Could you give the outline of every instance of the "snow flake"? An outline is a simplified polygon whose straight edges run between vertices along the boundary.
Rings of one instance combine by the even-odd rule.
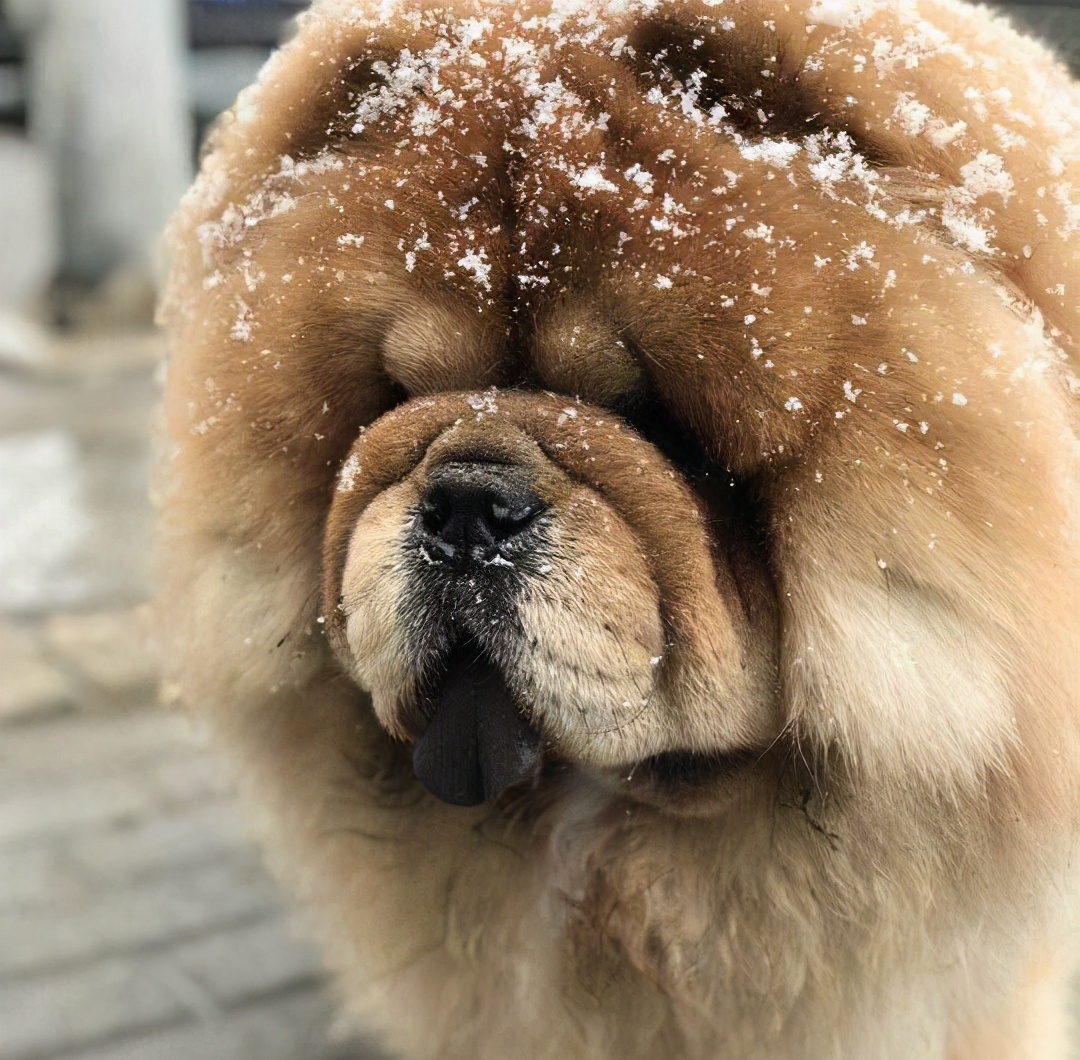
[[[959,171],[962,178],[964,190],[974,198],[995,192],[999,194],[1006,205],[1014,189],[1013,179],[1005,169],[1003,158],[982,149],[974,160],[960,167]]]
[[[337,492],[352,492],[355,488],[355,481],[361,470],[361,463],[359,457],[356,453],[351,453],[342,466],[338,476]]]
[[[654,178],[652,174],[642,168],[637,162],[623,173],[624,178],[630,181],[638,187],[645,195],[652,194],[654,188]]]
[[[956,194],[960,189],[951,189],[941,210],[941,221],[958,245],[972,252],[991,254],[995,251],[991,241],[996,232],[992,227],[983,225],[977,216],[965,207],[963,199]]]
[[[570,180],[573,185],[586,191],[604,191],[614,193],[619,191],[618,186],[606,177],[599,166],[593,165],[578,173],[570,175]]]
[[[785,139],[766,139],[751,141],[743,138],[739,144],[739,150],[742,157],[748,161],[755,162],[763,162],[775,168],[782,169],[788,169],[802,149],[800,145]]]
[[[815,0],[806,11],[805,17],[808,23],[832,26],[844,29],[859,27],[881,6],[880,0]]]
[[[855,271],[859,268],[861,263],[868,263],[874,268],[879,267],[874,263],[875,248],[864,240],[849,250],[845,256],[845,266],[850,271]]]
[[[472,274],[474,282],[487,291],[491,291],[490,274],[492,266],[487,260],[486,249],[482,247],[475,250],[471,250],[457,260],[456,264]]]
[[[932,116],[930,108],[917,100],[911,93],[901,92],[898,96],[893,115],[900,123],[905,132],[912,136],[917,135],[926,127]]]
[[[482,394],[472,394],[467,397],[466,401],[470,408],[477,412],[477,421],[481,420],[485,414],[497,414],[499,410],[496,400],[497,391],[492,388]]]
[[[237,298],[235,302],[238,312],[230,332],[230,336],[234,341],[251,342],[253,335],[253,315],[249,306],[241,299]]]

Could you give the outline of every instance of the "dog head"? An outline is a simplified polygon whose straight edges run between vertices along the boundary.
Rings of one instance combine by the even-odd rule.
[[[298,889],[324,911],[328,949],[355,1002],[408,1056],[843,1056],[943,1054],[962,1020],[1019,978],[1019,949],[1066,887],[1080,803],[1077,337],[1080,333],[1080,102],[1047,55],[977,9],[953,1],[693,0],[318,2],[220,127],[172,230],[166,472],[161,477],[165,656],[171,676],[229,749]]]
[[[1041,164],[1009,146],[1008,168],[987,146],[1029,136],[1022,112],[964,95],[964,57],[944,47],[914,67],[885,52],[870,67],[859,49],[866,34],[901,39],[902,12],[838,27],[825,9],[747,4],[720,18],[709,3],[537,7],[484,3],[431,12],[405,3],[385,16],[326,1],[225,123],[184,212],[169,313],[180,350],[169,381],[174,481],[198,483],[201,505],[176,517],[193,557],[220,549],[232,591],[206,588],[256,643],[308,643],[307,656],[368,692],[384,732],[409,744],[418,779],[445,801],[477,804],[569,768],[663,804],[676,788],[716,787],[780,749],[839,761],[894,791],[913,781],[948,793],[1027,770],[1037,701],[1061,703],[1060,652],[1040,617],[1049,598],[1071,609],[1070,538],[1075,517],[1065,465],[1076,445],[1069,355],[1076,306],[1061,293],[1076,206],[1046,191]],[[335,662],[318,654],[326,630]],[[300,680],[282,668],[275,689]]]

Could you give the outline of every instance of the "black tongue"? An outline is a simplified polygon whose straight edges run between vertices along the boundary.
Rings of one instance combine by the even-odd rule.
[[[518,711],[500,671],[474,648],[466,648],[452,656],[430,724],[414,746],[412,760],[416,776],[431,794],[452,805],[471,806],[494,800],[510,786],[531,776],[540,760],[541,736]]]

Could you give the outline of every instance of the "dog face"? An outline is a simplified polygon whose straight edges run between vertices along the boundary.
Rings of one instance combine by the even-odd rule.
[[[539,996],[576,1014],[565,1055],[900,1056],[909,1027],[881,1022],[882,999],[910,986],[921,1041],[952,1039],[940,996],[970,1023],[968,968],[1019,978],[1021,926],[1003,910],[1045,908],[1066,864],[1080,798],[1077,371],[1080,124],[1076,90],[1039,49],[983,15],[954,4],[694,3],[363,5],[323,0],[223,125],[172,231],[176,258],[165,313],[175,345],[166,398],[170,452],[164,483],[165,607],[176,677],[240,762],[296,864],[301,888],[329,910],[356,996],[394,1007],[371,983],[392,978],[429,1002],[409,1051],[430,1056],[548,1055],[543,1004],[514,1009],[533,1038],[482,1030],[519,938],[552,940],[534,969]],[[452,1055],[441,1031],[454,1018],[475,1029]],[[480,925],[507,945],[476,960]],[[766,1026],[788,1045],[755,1053]],[[582,1000],[613,996],[611,1020]]]
[[[623,775],[645,760],[678,754],[728,761],[762,751],[781,728],[775,699],[774,608],[762,563],[754,557],[749,528],[736,522],[727,483],[690,488],[680,472],[615,414],[548,393],[486,391],[411,402],[377,421],[354,446],[339,480],[327,532],[326,597],[337,603],[332,627],[340,654],[361,685],[371,690],[376,713],[388,731],[405,740],[420,737],[414,756],[418,774],[431,790],[454,801],[485,801],[531,773],[544,756]],[[463,785],[457,796],[442,781]]]
[[[978,590],[956,556],[970,554],[974,525],[996,522],[1006,552],[1012,530],[957,483],[979,450],[1012,446],[975,409],[991,401],[1005,423],[1028,422],[1041,395],[996,381],[1025,374],[1033,333],[999,273],[975,262],[975,222],[1014,193],[988,171],[963,227],[939,183],[913,177],[909,142],[886,143],[829,128],[801,14],[776,27],[751,71],[727,51],[728,32],[705,8],[624,19],[579,12],[545,16],[485,8],[482,18],[411,15],[365,34],[317,114],[329,126],[314,161],[294,163],[255,194],[264,243],[255,260],[279,264],[278,304],[295,304],[298,283],[347,329],[378,328],[361,375],[378,377],[389,392],[340,463],[323,556],[324,615],[337,653],[391,736],[413,743],[418,774],[440,796],[483,801],[547,763],[573,763],[616,778],[652,775],[637,766],[712,761],[722,768],[763,753],[793,721],[806,721],[818,745],[843,737],[873,768],[919,770],[948,786],[1005,759],[1017,738],[1006,673],[964,631],[985,622],[971,601],[996,592],[980,571]],[[1033,489],[1029,463],[999,462],[1013,496]],[[942,689],[968,705],[952,720],[936,706]],[[934,136],[914,142],[937,169]],[[480,701],[490,694],[504,723],[495,724]],[[974,698],[964,692],[977,669],[986,673]],[[312,397],[341,405],[324,381]],[[318,223],[317,254],[301,245]],[[998,350],[992,379],[980,362]]]

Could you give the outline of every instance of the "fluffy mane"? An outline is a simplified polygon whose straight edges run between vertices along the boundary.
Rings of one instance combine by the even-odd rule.
[[[319,914],[325,948],[351,1011],[403,1056],[439,1058],[966,1058],[1063,1056],[1080,768],[1077,716],[1080,681],[1080,91],[1045,50],[985,11],[956,2],[613,0],[607,3],[362,3],[322,0],[219,126],[169,235],[174,264],[162,315],[172,337],[161,482],[162,621],[172,681],[229,754],[278,870]],[[672,813],[573,769],[537,793],[467,810],[438,804],[415,783],[405,748],[331,636],[352,525],[414,467],[437,429],[474,416],[524,432],[625,518],[659,583],[676,644],[739,643],[743,661],[709,686],[711,661],[686,663],[687,741],[710,745],[709,711],[729,711],[740,739],[780,719],[751,769],[715,802]],[[677,421],[677,446],[632,423],[668,462],[641,457],[611,426],[642,392]],[[733,576],[716,591],[751,616],[721,635],[697,613],[704,571],[725,549]],[[739,501],[713,500],[687,470],[686,438],[715,481],[737,485]],[[754,553],[769,591],[748,599],[739,549]],[[683,496],[656,484],[669,475],[709,515],[672,518]],[[371,572],[371,593],[386,591],[401,570],[387,561]],[[641,736],[640,758],[672,731],[667,722]]]

